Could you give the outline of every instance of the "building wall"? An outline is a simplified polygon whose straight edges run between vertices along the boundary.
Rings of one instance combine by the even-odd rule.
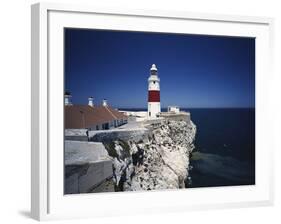
[[[82,193],[86,193],[90,191],[95,187],[100,184],[107,179],[112,177],[113,173],[112,166],[112,161],[108,157],[108,153],[103,144],[95,142],[66,141],[65,142],[65,194]]]
[[[180,111],[179,107],[175,106],[169,106],[168,108],[168,112],[172,112],[179,113]]]
[[[151,90],[160,90],[160,82],[159,84],[160,80],[157,76],[154,78],[150,78],[149,81],[149,85],[148,89]]]
[[[162,112],[161,111],[161,107],[160,102],[148,102],[148,118],[151,119],[156,118],[158,113]]]
[[[110,121],[100,124],[95,124],[92,126],[88,128],[91,130],[106,130],[115,128],[125,124],[128,122],[127,119],[121,119],[119,120],[114,120]]]

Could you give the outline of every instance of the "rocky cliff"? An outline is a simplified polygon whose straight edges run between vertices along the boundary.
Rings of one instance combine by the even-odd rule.
[[[109,142],[103,142],[109,154],[113,161],[113,178],[115,185],[115,191],[122,191],[151,190],[162,189],[166,189],[185,188],[184,180],[188,177],[189,158],[190,154],[194,148],[194,142],[196,131],[196,127],[192,122],[178,121],[170,121],[164,120],[156,127],[150,126],[148,134],[142,140],[121,140],[121,139]]]

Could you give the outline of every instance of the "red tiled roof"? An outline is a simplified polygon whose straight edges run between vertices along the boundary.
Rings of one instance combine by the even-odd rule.
[[[110,107],[107,107],[107,108],[114,116],[115,117],[118,119],[127,119],[127,117],[124,113],[120,112],[117,110]]]
[[[101,106],[92,107],[87,105],[66,105],[65,108],[65,128],[68,129],[75,129],[92,127],[96,125],[101,125],[101,124],[110,122],[116,120],[127,119],[127,116],[120,112],[108,106],[107,107]]]

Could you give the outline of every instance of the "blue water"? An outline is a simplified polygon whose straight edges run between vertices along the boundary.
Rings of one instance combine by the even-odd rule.
[[[195,143],[195,149],[192,155],[190,163],[190,177],[188,182],[187,180],[187,187],[200,187],[223,186],[246,185],[251,185],[255,184],[255,109],[190,109],[192,121],[196,124],[197,128]]]

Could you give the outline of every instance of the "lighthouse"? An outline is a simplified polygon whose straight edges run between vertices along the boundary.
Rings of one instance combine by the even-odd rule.
[[[150,70],[150,75],[148,79],[148,119],[152,119],[156,118],[161,111],[160,100],[160,79],[158,76],[158,72],[155,64],[153,64]]]

